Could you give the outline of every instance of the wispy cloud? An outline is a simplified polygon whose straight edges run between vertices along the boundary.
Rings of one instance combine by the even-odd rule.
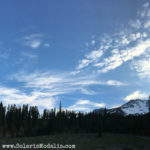
[[[128,85],[119,81],[112,80],[108,80],[106,83],[107,83],[107,85],[115,86],[119,86]]]
[[[30,34],[32,35],[24,36],[22,41],[24,45],[29,46],[31,48],[35,49],[39,47],[42,43],[43,41],[42,42],[43,35],[41,34]]]
[[[131,63],[127,65],[131,65],[130,69],[135,70],[140,77],[150,77],[150,64],[149,56],[150,56],[149,50],[150,46],[150,26],[149,20],[150,14],[149,3],[146,3],[142,6],[142,10],[139,11],[136,20],[130,20],[127,24],[128,27],[120,30],[116,33],[110,35],[104,34],[100,39],[96,37],[92,38],[90,41],[85,43],[88,48],[88,52],[84,54],[77,64],[76,68],[69,72],[57,72],[53,73],[49,71],[45,72],[36,72],[30,73],[22,72],[15,74],[11,76],[11,80],[15,81],[21,86],[20,90],[1,86],[0,91],[0,97],[1,99],[5,98],[7,104],[15,103],[18,104],[29,103],[32,105],[36,105],[46,107],[53,107],[57,101],[60,95],[74,94],[91,95],[97,94],[96,88],[92,88],[95,86],[103,87],[101,86],[113,86],[117,88],[121,86],[129,85],[120,81],[108,79],[104,80],[102,73],[106,73],[117,68],[121,66],[127,62]],[[46,48],[50,47],[50,44],[43,34],[31,34],[22,37],[20,41],[23,45],[32,48],[30,49]],[[69,109],[80,111],[89,111],[93,108],[98,107],[103,107],[106,105],[103,103],[96,103],[89,100],[84,99],[78,101],[73,105],[70,106]],[[138,98],[143,98],[147,96],[147,93],[136,91],[131,94],[125,97],[124,100],[129,101],[127,100]],[[38,56],[32,53],[22,52],[22,56],[34,59],[38,57]],[[29,93],[23,92],[28,89]],[[102,74],[102,78],[98,75]],[[26,89],[21,91],[21,88]],[[91,50],[89,53],[89,48]]]
[[[103,50],[101,46],[98,50],[94,50],[88,54],[85,55],[85,59],[80,60],[80,62],[78,66],[77,65],[77,69],[81,69],[84,68],[90,64],[93,63],[97,62],[99,59],[100,58],[101,58],[103,54]]]
[[[138,57],[142,55],[150,46],[150,39],[145,40],[147,41],[140,41],[135,45],[137,46],[127,48],[126,50],[120,50],[119,52],[119,50],[111,56],[107,58],[104,59],[103,62],[102,62],[95,64],[95,66],[99,66],[99,64],[102,69],[100,69],[100,72],[107,72],[116,68],[120,66],[125,62],[130,61],[128,60],[132,60],[136,57]]]
[[[101,38],[100,44],[101,46],[97,49],[99,50],[93,50],[89,53],[85,55],[83,59],[81,59],[76,69],[81,71],[85,68],[89,67],[90,70],[91,66],[94,71],[96,70],[101,73],[106,73],[119,67],[123,64],[129,61],[131,61],[131,62],[135,60],[135,58],[141,58],[146,55],[148,55],[145,53],[149,50],[150,46],[150,38],[149,33],[150,35],[149,26],[150,28],[149,14],[150,12],[149,3],[145,3],[142,7],[142,10],[138,11],[137,19],[129,21],[129,25],[127,30],[126,27],[123,31],[123,29],[117,33],[112,34],[112,36],[106,36],[109,37],[109,43],[106,37]],[[140,67],[141,69],[141,64],[138,68],[136,67],[131,67],[133,68],[138,72]],[[142,17],[138,15],[144,12],[146,13],[142,16],[145,18],[140,18]],[[106,41],[110,44],[108,44],[104,45]],[[140,60],[144,63],[147,63],[142,60]]]
[[[92,65],[94,64],[103,56],[104,52],[112,46],[112,39],[109,37],[111,36],[105,35],[104,36],[101,40],[100,38],[100,43],[101,43],[99,47],[98,48],[93,50],[87,54],[85,54],[84,58],[80,60],[78,66],[76,68],[77,70],[84,69],[84,68],[90,66],[88,65]],[[97,42],[94,40],[92,40],[91,43],[93,45]],[[89,46],[89,43],[88,44]]]
[[[136,71],[138,76],[142,78],[150,78],[150,55],[147,56],[149,57],[141,58],[143,59],[133,61],[131,65],[131,69]]]
[[[149,19],[146,23],[145,21],[144,28],[149,28],[150,27],[150,23]]]
[[[29,58],[34,59],[38,58],[38,56],[34,54],[26,52],[22,52],[22,55]]]
[[[49,108],[49,109],[54,107],[56,102],[57,102],[57,98],[51,97],[52,96],[48,93],[41,92],[39,91],[34,92],[36,91],[34,91],[29,94],[27,94],[19,90],[14,88],[10,88],[2,86],[0,88],[0,97],[3,101],[4,105],[15,104],[20,105],[25,104],[29,104],[31,106],[36,106],[34,105],[45,108]]]
[[[98,86],[113,86],[120,87],[118,86],[123,86],[127,85],[119,81],[111,80],[101,81],[96,77],[98,76],[92,75],[88,76],[72,75],[71,74],[66,72],[64,73],[53,73],[53,74],[49,72],[37,72],[30,74],[28,74],[24,72],[20,72],[9,77],[9,80],[17,81],[23,89],[27,89],[31,92],[27,93],[23,92],[24,91],[6,87],[1,87],[0,90],[0,97],[1,99],[5,98],[5,104],[18,104],[18,105],[30,103],[28,104],[32,105],[36,105],[42,107],[51,108],[55,105],[59,98],[59,96],[68,94],[73,93],[79,93],[83,95],[94,95],[98,93],[96,91],[91,89],[90,87],[95,85]],[[89,101],[84,101],[86,100],[82,101],[78,101],[75,105],[69,107],[69,109],[77,110],[77,106],[79,111],[80,110],[87,110],[82,108],[81,106],[79,110],[79,105],[84,105],[82,104],[88,105],[88,110],[91,110],[91,108],[100,107],[105,105],[102,103],[96,103]]]
[[[148,94],[144,92],[142,92],[138,90],[134,92],[124,98],[125,101],[128,101],[136,99],[147,99],[148,98]]]
[[[88,94],[84,92],[86,91],[89,91],[88,95],[89,93],[93,94],[93,92],[89,90],[88,89],[89,86],[94,85],[99,85],[118,86],[122,86],[126,85],[126,84],[119,81],[112,80],[100,81],[95,75],[85,76],[87,75],[82,76],[78,75],[72,75],[69,73],[57,73],[53,74],[48,72],[36,72],[31,74],[27,74],[23,72],[21,73],[19,73],[12,76],[11,79],[14,79],[20,82],[24,83],[24,87],[29,88],[35,88],[43,90],[47,90],[50,92],[52,96],[57,95],[74,92],[80,92],[84,94]]]
[[[48,43],[44,43],[44,47],[50,47],[50,44]]]
[[[143,4],[143,7],[147,8],[149,5],[149,3],[147,2]]]
[[[21,38],[21,43],[26,46],[31,47],[29,48],[35,49],[39,48],[41,46],[46,47],[50,47],[50,44],[49,43],[45,41],[45,36],[42,34],[31,34],[26,36],[25,36]]]
[[[95,40],[92,40],[91,43],[93,45],[96,43]]]
[[[149,16],[149,3],[147,2],[143,4],[142,8],[143,9],[137,12],[137,13],[140,17],[145,18],[143,17]]]
[[[79,111],[84,111],[88,112],[91,111],[96,108],[105,107],[105,104],[103,103],[96,103],[92,101],[88,100],[78,100],[75,104],[70,106],[67,108],[68,110]]]
[[[94,50],[88,54],[85,55],[85,59],[82,59],[77,67],[77,69],[81,69],[89,65],[89,64],[96,63],[102,56],[104,52],[103,51],[103,47],[101,47],[97,50]]]
[[[131,27],[138,29],[141,27],[141,21],[138,19],[134,21],[131,21],[128,23],[132,26]]]
[[[9,57],[11,50],[12,49],[6,49],[2,47],[2,49],[0,46],[0,58],[5,59],[7,59]]]
[[[6,59],[10,56],[9,55],[8,53],[0,53],[0,58]]]

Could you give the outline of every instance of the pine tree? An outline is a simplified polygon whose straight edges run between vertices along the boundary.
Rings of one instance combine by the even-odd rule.
[[[101,137],[102,135],[102,118],[100,114],[98,117],[98,137]]]
[[[2,101],[0,104],[0,131],[2,131],[2,133],[1,133],[4,138],[5,135],[5,110],[6,112],[5,107],[3,107]]]

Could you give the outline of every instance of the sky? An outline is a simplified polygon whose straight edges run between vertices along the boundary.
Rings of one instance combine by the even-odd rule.
[[[5,105],[15,104],[19,106],[23,104],[28,104],[32,106],[38,106],[40,110],[54,108],[58,108],[60,100],[64,109],[79,111],[88,112],[101,107],[112,108],[117,107],[132,99],[148,99],[150,88],[150,1],[142,0],[92,0],[42,0],[12,0],[1,0],[0,3],[0,100]]]

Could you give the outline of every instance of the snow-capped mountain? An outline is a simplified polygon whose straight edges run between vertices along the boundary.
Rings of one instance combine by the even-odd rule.
[[[119,107],[110,109],[107,109],[106,112],[111,114],[116,113],[114,114],[129,115],[141,115],[149,113],[150,107],[150,100],[145,100],[138,99],[134,100],[131,100],[128,102]],[[99,113],[103,114],[102,113],[102,111],[105,109],[98,109],[94,110],[94,112]]]

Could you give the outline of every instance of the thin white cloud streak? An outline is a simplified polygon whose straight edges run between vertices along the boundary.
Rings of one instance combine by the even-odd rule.
[[[91,65],[95,63],[103,56],[104,52],[112,46],[112,40],[108,35],[104,35],[104,37],[100,40],[101,42],[101,46],[99,46],[99,48],[92,50],[90,53],[86,54],[85,54],[84,58],[80,60],[78,66],[75,68],[78,70],[80,70],[84,68],[89,66],[91,63]],[[95,44],[96,41],[94,40],[94,42],[91,42]]]
[[[9,57],[11,50],[12,49],[5,49],[1,48],[0,51],[0,58],[5,59],[7,59]],[[0,44],[1,44],[1,43],[0,42]]]
[[[117,86],[121,86],[128,85],[119,81],[112,80],[108,80],[106,83],[108,84],[106,85]]]
[[[41,34],[30,34],[32,35],[24,36],[22,39],[22,43],[27,46],[28,46],[33,49],[35,49],[39,47],[40,47],[41,43],[42,45],[42,41],[43,35]]]
[[[46,47],[50,47],[50,44],[46,42],[45,41],[45,36],[42,34],[30,34],[32,35],[25,36],[21,38],[21,43],[26,46],[31,47],[29,48],[35,49],[39,48],[41,46]]]
[[[120,107],[122,105],[118,104],[115,104],[117,105],[113,105],[111,108],[111,109]]]
[[[49,43],[45,43],[44,46],[44,47],[48,47],[46,48],[50,47],[50,44]]]
[[[77,69],[81,69],[89,65],[92,61],[93,60],[83,59],[79,62],[81,63],[77,66]]]
[[[39,57],[38,56],[34,54],[26,52],[22,52],[22,55],[26,57],[31,59],[35,59]]]
[[[142,92],[138,90],[134,92],[124,98],[125,101],[128,101],[138,99],[148,99],[148,94],[144,92]]]
[[[67,108],[68,110],[79,111],[84,111],[88,112],[91,111],[96,108],[105,107],[105,104],[103,103],[98,103],[88,100],[78,100],[75,104],[70,106]]]
[[[100,50],[95,50],[85,56],[85,57],[86,58],[81,60],[79,66],[78,64],[77,69],[81,69],[87,66],[91,63],[96,62],[103,54],[103,50],[99,49]]]
[[[11,78],[17,80],[18,82],[22,82],[24,83],[24,87],[29,88],[34,88],[44,90],[48,90],[51,94],[51,96],[70,93],[75,92],[80,92],[84,94],[93,94],[94,92],[90,90],[87,88],[93,85],[99,85],[118,86],[125,86],[126,84],[119,81],[112,80],[104,81],[100,81],[95,75],[87,76],[78,76],[70,75],[69,73],[65,73],[60,75],[59,73],[57,74],[51,74],[47,72],[43,73],[37,72],[38,73],[29,74],[21,73],[13,75]]]
[[[102,85],[115,86],[125,86],[128,84],[118,81],[114,80],[110,80],[103,82],[105,81],[91,80],[90,81],[88,80],[84,81],[78,81],[73,84],[76,85],[80,85],[84,86],[89,85]]]
[[[40,40],[34,40],[32,41],[31,41],[27,43],[25,43],[31,47],[31,48],[36,49],[37,48],[41,45],[42,41]]]
[[[9,55],[8,53],[0,53],[0,58],[6,59],[10,56]]]

